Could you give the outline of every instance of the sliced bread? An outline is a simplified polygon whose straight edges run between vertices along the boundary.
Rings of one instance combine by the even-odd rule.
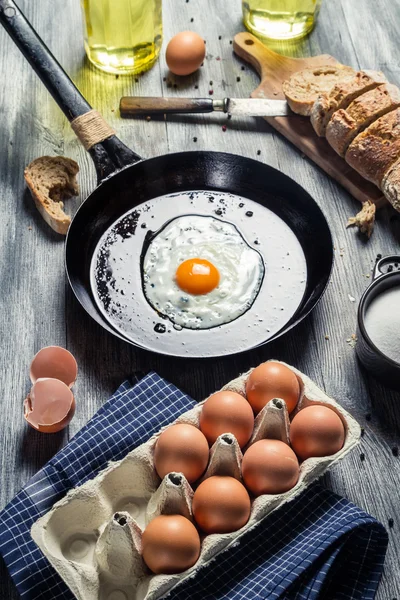
[[[356,136],[378,118],[400,106],[400,91],[396,86],[389,84],[384,84],[363,94],[350,103],[347,109],[340,109],[334,112],[326,128],[326,137],[329,143],[339,155],[345,156],[348,147]]]
[[[336,83],[345,81],[354,78],[356,72],[352,68],[342,65],[337,65],[333,66],[324,66],[316,68],[311,68],[302,70],[295,73],[287,80],[283,82],[282,88],[289,106],[295,113],[307,116],[310,114],[313,104],[319,95],[330,90]]]
[[[400,108],[390,112],[376,120],[353,140],[348,149],[345,156],[346,162],[365,178],[372,182],[379,187],[385,173],[400,157]]]
[[[387,83],[385,76],[380,71],[358,71],[352,79],[337,82],[331,90],[318,96],[311,109],[310,117],[313,127],[317,134],[321,137],[325,136],[326,127],[334,112],[339,109],[346,109],[353,100],[362,94],[382,84]]]
[[[388,170],[385,174],[382,180],[381,184],[381,188],[385,196],[395,209],[400,212],[400,157]]]
[[[26,168],[24,172],[24,176],[27,184],[31,192],[37,208],[44,219],[55,232],[66,235],[71,219],[63,210],[63,199],[78,195],[79,191],[76,175],[79,171],[79,166],[75,161],[69,158],[58,156],[54,157],[44,156],[33,160]]]

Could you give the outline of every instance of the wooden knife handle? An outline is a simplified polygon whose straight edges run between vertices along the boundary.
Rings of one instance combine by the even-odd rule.
[[[138,115],[163,114],[168,113],[209,113],[213,111],[213,100],[208,98],[201,99],[191,98],[174,98],[152,97],[122,97],[120,101],[120,113],[121,117],[130,117]]]

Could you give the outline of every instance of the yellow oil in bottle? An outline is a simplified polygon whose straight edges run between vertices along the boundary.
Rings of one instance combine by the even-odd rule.
[[[259,37],[274,40],[292,40],[301,38],[308,34],[313,28],[316,21],[322,0],[243,0],[242,4],[244,24],[250,32]]]
[[[155,63],[161,47],[162,39],[162,0],[82,0],[82,5],[85,23],[85,50],[90,61],[97,67],[107,72],[117,74],[134,74],[147,70]]]

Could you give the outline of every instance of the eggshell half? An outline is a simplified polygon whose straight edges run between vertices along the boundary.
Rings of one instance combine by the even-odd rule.
[[[74,415],[76,406],[74,397],[69,387],[60,380],[51,378],[41,378],[36,381],[24,403],[24,416],[27,422],[36,430],[46,433],[55,433],[65,428],[69,423]]]
[[[75,383],[78,369],[76,360],[70,352],[64,348],[57,346],[49,346],[41,349],[34,357],[31,363],[30,370],[30,377],[33,384],[39,379],[44,378],[51,378],[60,380],[70,387]]]

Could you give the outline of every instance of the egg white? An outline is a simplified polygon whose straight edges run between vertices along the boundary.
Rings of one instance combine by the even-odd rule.
[[[144,255],[142,272],[144,293],[148,302],[157,312],[171,320],[176,328],[207,329],[231,322],[247,311],[256,299],[264,277],[264,264],[260,253],[249,246],[235,226],[210,216],[186,215],[172,220],[152,239]],[[220,278],[219,285],[207,294],[193,295],[181,290],[176,283],[175,276],[179,264],[190,258],[202,258],[212,263],[219,270]]]

